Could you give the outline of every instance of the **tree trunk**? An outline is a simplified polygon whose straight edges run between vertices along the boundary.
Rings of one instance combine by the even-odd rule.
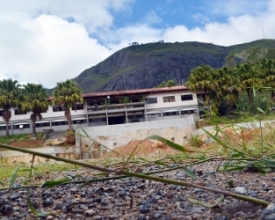
[[[252,108],[252,105],[254,101],[253,94],[251,94],[251,90],[249,89],[246,90],[247,92],[249,104],[249,112],[252,113],[254,112]]]
[[[36,130],[35,123],[35,119],[30,120],[32,121],[32,132],[34,137],[36,137]]]
[[[6,137],[9,138],[9,122],[10,121],[6,120]]]
[[[2,116],[6,123],[6,136],[8,139],[9,135],[9,122],[11,117],[11,113],[10,110],[4,110],[2,114]]]
[[[69,131],[72,131],[71,115],[70,110],[65,110],[65,116],[67,119],[67,120],[69,127]]]

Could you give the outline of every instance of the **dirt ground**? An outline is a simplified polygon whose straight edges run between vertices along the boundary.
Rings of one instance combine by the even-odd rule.
[[[149,140],[145,140],[141,144],[139,140],[134,140],[136,141],[132,141],[125,145],[116,148],[113,150],[119,154],[114,153],[115,152],[109,152],[104,155],[105,159],[107,157],[119,157],[119,155],[118,154],[122,155],[125,156],[129,156],[134,149],[136,148],[136,149],[133,154],[133,155],[138,156],[146,156],[148,155],[161,153],[162,154],[172,154],[177,152],[179,152],[175,150],[160,142],[153,142]]]

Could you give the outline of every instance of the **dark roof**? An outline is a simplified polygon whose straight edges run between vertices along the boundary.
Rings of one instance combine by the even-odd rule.
[[[111,96],[130,95],[146,95],[156,93],[166,92],[175,91],[185,91],[189,90],[188,87],[184,86],[173,86],[173,87],[155,88],[147,89],[129,90],[118,91],[102,92],[88,93],[82,94],[83,99],[84,98],[95,97],[104,97]],[[53,99],[53,97],[49,97],[48,100],[49,101]]]
[[[157,93],[172,91],[184,91],[189,90],[188,87],[184,86],[174,86],[172,87],[156,88],[148,89],[130,90],[116,91],[104,92],[90,93],[82,94],[83,99],[84,98],[93,97],[103,97],[110,96],[129,95],[141,95]]]

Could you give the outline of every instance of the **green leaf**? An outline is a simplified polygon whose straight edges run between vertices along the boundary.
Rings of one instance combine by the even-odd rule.
[[[224,172],[225,171],[229,172],[227,171],[233,171],[242,170],[246,167],[244,166],[226,166],[228,167],[224,168]]]
[[[234,151],[230,156],[230,158],[240,158],[238,157],[244,158],[244,153],[236,150],[234,150]]]
[[[37,213],[37,216],[40,217],[47,217],[49,215],[57,215],[57,213],[55,212],[46,212],[45,211]]]
[[[4,186],[4,184],[1,180],[0,183],[0,185]]]
[[[262,109],[259,107],[257,107],[257,110],[264,114],[266,114],[266,112]]]
[[[194,204],[202,205],[202,206],[210,208],[213,208],[217,206],[224,201],[224,196],[220,196],[222,197],[216,202],[218,203],[213,204],[205,202],[200,201],[192,198],[188,198],[188,200]]]
[[[33,215],[40,217],[47,217],[49,215],[54,215],[54,216],[58,214],[55,212],[47,212],[41,211],[43,212],[37,212],[33,206],[29,198],[28,204],[29,208],[31,211]]]
[[[157,135],[152,135],[147,137],[143,140],[150,139],[157,140],[162,142],[163,143],[176,150],[180,151],[184,153],[186,153],[186,149],[184,147],[169,140]]]
[[[183,170],[185,173],[187,175],[192,178],[196,179],[197,177],[189,168],[188,169],[186,165],[185,167],[184,165]]]
[[[155,164],[167,167],[168,165],[159,161],[154,161]]]
[[[223,146],[223,147],[227,149],[229,147],[227,145],[218,138],[217,137],[217,136],[212,134],[203,128],[201,129],[212,138],[214,139],[212,140],[214,140],[219,144]]]
[[[13,172],[10,182],[10,183],[9,187],[12,188],[13,188],[16,180],[17,174],[20,168],[20,167],[18,164]]]
[[[59,185],[63,183],[71,181],[69,178],[62,178],[60,179],[47,181],[41,186],[44,187],[51,187]]]
[[[29,198],[28,203],[29,209],[31,210],[32,214],[37,215],[37,212],[33,206]]]

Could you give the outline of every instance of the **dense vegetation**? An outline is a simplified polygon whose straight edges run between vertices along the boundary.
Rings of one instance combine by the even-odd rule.
[[[256,110],[270,111],[273,107],[275,99],[275,60],[271,59],[263,59],[256,63],[251,63],[247,62],[239,64],[233,67],[225,67],[216,69],[206,65],[202,65],[193,69],[190,76],[189,76],[187,84],[191,90],[203,94],[204,98],[204,103],[207,107],[209,112],[211,112],[211,108],[216,106],[221,107],[226,105],[228,113],[234,108],[238,107],[240,111],[245,111],[251,113],[255,113]],[[260,99],[256,98],[260,96]]]

